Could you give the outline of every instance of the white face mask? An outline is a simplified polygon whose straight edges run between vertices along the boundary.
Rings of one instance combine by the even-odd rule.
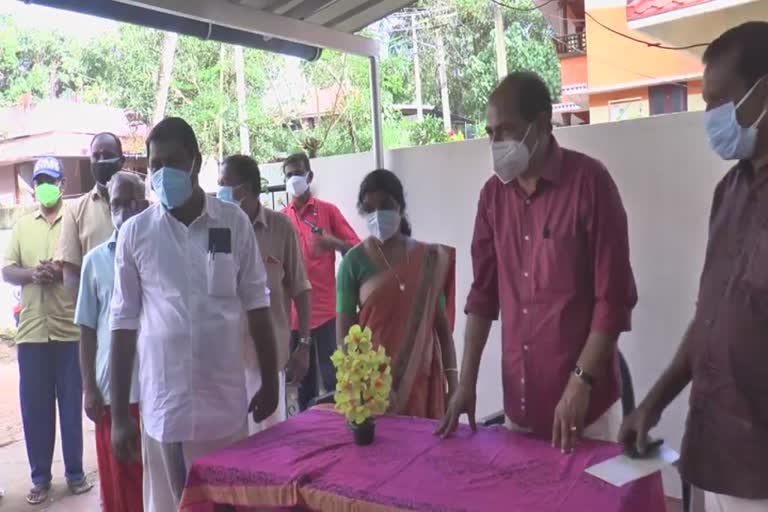
[[[135,208],[128,208],[123,207],[119,208],[112,208],[110,212],[113,225],[115,229],[119,231],[122,226],[126,221],[139,213],[139,211]]]
[[[751,159],[754,155],[756,150],[758,127],[768,112],[765,108],[754,124],[748,127],[742,127],[737,120],[737,111],[751,95],[761,81],[758,81],[747,93],[738,104],[731,102],[726,103],[709,111],[705,112],[705,127],[710,144],[713,150],[724,160],[744,160]]]
[[[525,141],[531,130],[532,125],[530,125],[521,141],[513,140],[500,141],[491,143],[491,148],[494,170],[498,178],[502,183],[507,184],[524,173],[528,169],[531,157],[535,152],[538,146],[538,140],[534,147],[533,151],[529,151]]]
[[[383,243],[393,237],[399,231],[402,219],[401,214],[394,210],[376,210],[366,216],[366,222],[370,235]]]
[[[309,185],[306,176],[292,176],[286,180],[286,189],[289,195],[293,197],[299,197],[306,193],[309,188]]]

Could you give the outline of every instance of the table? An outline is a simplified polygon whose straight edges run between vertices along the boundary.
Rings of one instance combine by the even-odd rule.
[[[614,487],[583,472],[587,467],[616,455],[621,451],[621,446],[595,441],[583,441],[574,453],[565,456],[544,441],[508,431],[502,427],[484,428],[475,433],[463,425],[450,439],[442,440],[432,435],[436,423],[429,420],[400,417],[382,417],[377,419],[375,443],[367,447],[356,447],[341,415],[329,410],[310,410],[266,431],[220,451],[197,459],[190,470],[181,506],[181,512],[245,511],[266,508],[344,512],[391,512],[407,510],[450,512],[562,512],[662,512],[666,509],[661,477],[658,473],[619,488]]]

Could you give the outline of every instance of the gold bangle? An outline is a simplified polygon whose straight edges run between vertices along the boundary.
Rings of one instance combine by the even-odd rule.
[[[448,369],[444,369],[444,373],[459,373],[458,369],[456,368],[446,368]]]

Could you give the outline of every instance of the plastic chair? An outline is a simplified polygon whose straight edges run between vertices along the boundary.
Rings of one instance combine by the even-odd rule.
[[[313,407],[317,405],[326,404],[335,404],[335,392],[328,392],[315,398],[308,403],[307,409],[311,409]]]

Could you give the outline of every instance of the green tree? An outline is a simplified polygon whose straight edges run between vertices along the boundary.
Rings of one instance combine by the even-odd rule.
[[[152,115],[155,87],[157,79],[162,32],[147,28],[122,23],[116,32],[108,33],[91,41],[82,51],[82,72],[91,78],[81,92],[86,102],[105,104],[134,111],[142,121],[149,123]]]
[[[55,97],[80,92],[90,79],[80,66],[82,47],[58,33],[35,29],[20,29],[10,16],[0,16],[0,105],[15,105],[23,95],[30,94],[35,98]]]
[[[151,123],[163,32],[127,24],[81,44],[56,32],[19,29],[10,17],[0,17],[0,105],[16,104],[25,93],[39,99],[75,94],[88,102],[106,104],[135,112],[142,121]],[[301,65],[305,80],[315,89],[337,88],[341,93],[334,108],[315,124],[297,127],[295,111],[281,116],[265,111],[262,98],[271,89],[285,58],[247,48],[244,55],[247,87],[246,116],[253,156],[264,163],[301,148],[322,156],[370,150],[372,145],[371,96],[368,60],[326,50],[319,61]],[[492,9],[489,0],[422,0],[416,6],[423,14],[419,16],[420,60],[424,103],[440,105],[440,95],[433,37],[438,29],[444,34],[447,56],[449,95],[453,113],[482,123],[487,97],[496,82]],[[224,155],[240,151],[234,69],[230,50],[221,58],[221,44],[184,36],[179,37],[166,114],[185,117],[196,130],[204,154],[218,155],[221,140]],[[427,118],[422,124],[403,117],[395,105],[414,103],[414,77],[410,14],[398,13],[362,33],[382,41],[381,78],[382,113],[385,145],[389,148],[446,141],[447,136],[437,119]],[[509,71],[529,69],[543,76],[557,98],[560,87],[559,63],[550,36],[550,27],[538,11],[519,11],[508,9],[504,13]],[[532,0],[505,0],[513,6],[532,8]]]
[[[449,75],[449,93],[453,112],[478,123],[484,119],[487,98],[497,82],[494,41],[493,4],[488,0],[423,0],[417,5],[428,13],[432,11],[440,14],[424,17],[422,37],[430,41],[437,29],[442,29],[445,38]],[[529,70],[538,73],[550,87],[554,98],[560,98],[560,64],[551,36],[551,26],[538,10],[521,10],[505,9],[504,14],[508,71],[512,72],[520,70]],[[434,53],[427,45],[422,57],[422,75],[425,87],[425,101],[439,106],[440,95]],[[505,4],[522,9],[533,8],[532,0],[507,0]]]

